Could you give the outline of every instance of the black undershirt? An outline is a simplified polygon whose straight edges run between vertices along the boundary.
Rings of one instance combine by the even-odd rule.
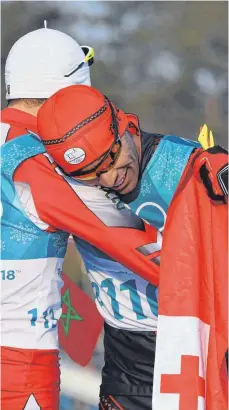
[[[140,165],[140,169],[138,182],[135,188],[132,192],[123,195],[119,194],[120,197],[123,202],[128,203],[129,203],[135,200],[139,194],[141,186],[141,178],[143,173],[145,169],[156,149],[160,141],[164,136],[165,135],[159,134],[149,133],[141,130],[140,132],[141,144],[141,152],[142,152]]]

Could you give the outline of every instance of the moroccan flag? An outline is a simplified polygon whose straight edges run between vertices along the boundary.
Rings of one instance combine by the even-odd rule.
[[[86,366],[92,357],[97,341],[103,327],[104,320],[98,311],[95,302],[91,300],[87,294],[83,291],[70,279],[64,273],[63,275],[64,285],[62,289],[62,315],[59,321],[58,329],[59,333],[59,342],[61,347],[74,362],[82,366]]]
[[[159,307],[158,330],[155,365],[153,401],[153,410],[227,410],[227,391],[225,355],[228,345],[228,286],[227,282],[228,262],[227,226],[228,222],[228,212],[227,205],[211,201],[206,194],[204,186],[196,180],[192,173],[192,163],[193,157],[190,161],[179,185],[169,209],[165,230],[161,255],[161,264],[159,294]]]

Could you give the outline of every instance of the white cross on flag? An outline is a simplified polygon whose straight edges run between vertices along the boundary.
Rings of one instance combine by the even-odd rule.
[[[194,317],[173,317],[159,316],[158,326],[157,349],[155,365],[154,392],[153,409],[160,410],[168,409],[171,410],[187,410],[187,402],[190,410],[205,410],[205,390],[206,368],[210,326],[206,324]]]

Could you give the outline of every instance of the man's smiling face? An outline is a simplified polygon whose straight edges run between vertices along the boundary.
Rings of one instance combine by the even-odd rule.
[[[121,151],[119,156],[116,162],[112,168],[91,180],[84,180],[83,182],[91,186],[99,185],[103,187],[108,188],[121,194],[126,194],[134,190],[137,184],[139,175],[139,157],[137,149],[132,135],[126,130],[121,140]],[[84,168],[83,171],[89,170],[95,166],[100,160],[99,159],[88,167]]]

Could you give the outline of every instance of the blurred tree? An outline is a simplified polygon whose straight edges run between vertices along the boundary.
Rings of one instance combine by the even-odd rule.
[[[43,26],[43,19],[48,20],[48,27],[61,30],[73,36],[81,43],[88,43],[94,46],[96,51],[96,63],[92,69],[92,81],[94,86],[101,90],[128,112],[138,113],[143,128],[157,132],[178,134],[190,138],[195,138],[202,123],[207,122],[214,132],[218,142],[226,144],[227,126],[227,71],[228,67],[227,56],[228,45],[227,28],[228,3],[223,1],[217,2],[195,2],[165,1],[143,2],[121,1],[111,2],[87,1],[31,2],[27,1],[15,2],[2,2],[2,66],[10,48],[16,39],[27,32]]]

